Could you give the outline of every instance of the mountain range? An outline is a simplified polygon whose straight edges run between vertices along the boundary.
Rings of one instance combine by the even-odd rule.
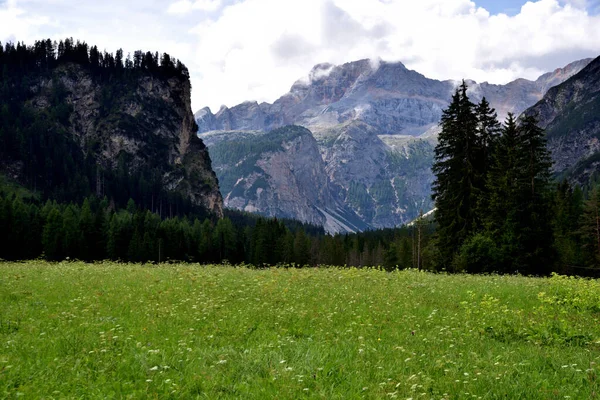
[[[398,62],[362,60],[341,65],[321,64],[315,66],[306,77],[297,81],[288,92],[273,103],[246,102],[231,108],[223,107],[214,115],[209,108],[203,108],[195,114],[200,136],[209,149],[226,207],[280,217],[292,218],[323,226],[331,233],[356,231],[397,226],[414,219],[420,210],[427,211],[432,208],[430,189],[433,178],[431,167],[439,120],[459,81],[430,79]],[[476,103],[484,96],[496,110],[501,121],[510,113],[518,115],[541,100],[550,89],[576,75],[593,60],[583,59],[543,75],[534,81],[519,79],[504,85],[468,81],[470,98]]]
[[[524,112],[528,115],[536,115],[547,134],[548,144],[554,163],[553,168],[556,174],[583,185],[589,183],[600,168],[600,57],[591,62],[580,72],[568,80],[550,89],[541,101]]]

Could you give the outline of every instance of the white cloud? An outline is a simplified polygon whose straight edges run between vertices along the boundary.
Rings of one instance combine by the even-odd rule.
[[[16,0],[8,0],[4,5],[0,4],[0,41],[4,42],[24,40],[38,31],[40,27],[49,24],[49,18],[44,16],[36,17],[27,16],[25,11],[17,6]]]
[[[245,0],[227,7],[216,20],[199,24],[192,32],[197,35],[194,66],[198,74],[194,76],[194,106],[209,105],[214,110],[221,104],[234,105],[245,100],[272,101],[286,92],[295,80],[307,74],[314,64],[325,62],[337,64],[363,58],[380,58],[384,60],[399,61],[431,78],[444,79],[466,78],[497,83],[505,83],[519,77],[534,79],[539,75],[576,59],[600,54],[600,17],[587,14],[584,0],[542,0],[525,3],[518,15],[493,15],[469,0],[288,0]]]
[[[215,111],[222,104],[232,106],[246,100],[273,101],[288,90],[296,80],[306,76],[316,63],[339,64],[364,58],[399,61],[429,77],[439,79],[472,79],[483,82],[505,83],[518,77],[533,78],[574,60],[600,54],[600,16],[586,12],[598,4],[598,0],[538,0],[525,3],[516,16],[493,15],[479,6],[479,0],[173,0],[105,0],[101,1],[47,0],[0,0],[0,40],[26,41],[31,44],[35,39],[74,37],[112,52],[121,47],[128,53],[138,49],[166,52],[186,63],[192,76],[194,110],[208,105]]]
[[[193,10],[214,11],[218,9],[221,5],[221,0],[197,0],[193,1],[189,0],[180,0],[171,4],[168,8],[168,13],[173,14],[186,14]]]

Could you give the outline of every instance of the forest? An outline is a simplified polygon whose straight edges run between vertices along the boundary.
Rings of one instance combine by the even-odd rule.
[[[159,165],[148,164],[147,168],[132,171],[128,165],[128,154],[120,153],[116,162],[116,167],[111,168],[98,162],[96,155],[101,144],[93,141],[86,143],[83,153],[69,131],[72,106],[66,101],[67,89],[52,75],[53,69],[66,64],[77,64],[103,87],[100,100],[99,117],[105,119],[114,112],[112,101],[116,96],[130,91],[135,92],[139,77],[153,75],[166,79],[175,78],[186,82],[189,78],[189,72],[183,64],[169,55],[139,51],[124,56],[123,51],[119,49],[114,55],[83,42],[67,39],[58,43],[48,40],[36,41],[33,46],[9,43],[0,46],[0,171],[7,175],[18,176],[19,183],[45,200],[51,199],[61,203],[74,202],[78,204],[92,194],[106,196],[119,208],[125,208],[130,198],[143,207],[160,209],[162,215],[180,215],[192,213],[204,217],[208,215],[205,211],[194,206],[183,196],[164,190]],[[48,104],[42,109],[32,107],[29,102],[39,83],[44,80],[53,80]],[[151,142],[148,147],[154,152],[149,158],[150,162],[165,159],[163,145]],[[125,128],[132,128],[131,124],[141,122],[122,119],[117,121],[109,121]],[[156,140],[149,134],[148,141]]]
[[[518,119],[511,115],[502,125],[485,99],[476,105],[468,99],[466,83],[459,87],[444,113],[433,168],[436,179],[432,190],[436,208],[435,218],[420,218],[409,226],[351,234],[328,235],[320,228],[289,220],[273,219],[226,209],[225,218],[218,219],[179,195],[163,189],[160,173],[152,168],[130,171],[124,154],[114,169],[103,169],[92,159],[93,148],[83,153],[65,129],[71,111],[59,84],[54,86],[51,102],[41,114],[26,106],[34,78],[47,75],[58,65],[69,63],[81,64],[108,88],[102,103],[108,110],[112,91],[123,90],[123,82],[134,83],[140,74],[155,74],[166,78],[190,79],[186,66],[168,55],[141,51],[125,56],[121,49],[113,55],[69,38],[61,42],[39,41],[29,47],[20,43],[0,45],[0,206],[0,259],[13,260],[41,258],[53,261],[65,259],[91,261],[107,259],[134,262],[186,262],[248,264],[258,267],[273,265],[306,266],[329,265],[350,266],[379,266],[388,270],[412,268],[434,271],[482,273],[490,272],[547,275],[553,272],[594,276],[600,269],[600,197],[597,173],[585,187],[554,181],[544,133],[533,116]],[[22,173],[18,183],[9,178],[16,164]],[[96,190],[101,176],[102,190]]]
[[[583,190],[565,180],[557,184],[552,177],[552,161],[546,143],[545,131],[539,127],[535,116],[522,116],[517,118],[510,113],[502,126],[498,121],[495,113],[485,98],[478,104],[471,103],[467,93],[467,86],[464,81],[456,91],[448,108],[444,110],[433,169],[436,179],[433,185],[433,197],[435,201],[437,230],[433,243],[437,265],[447,266],[450,271],[517,273],[542,276],[555,272],[568,273],[576,269],[579,274],[591,273],[600,263],[600,221],[597,176],[592,176],[590,185]]]

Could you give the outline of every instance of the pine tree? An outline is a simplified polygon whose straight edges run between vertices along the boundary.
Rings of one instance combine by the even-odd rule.
[[[592,267],[598,267],[600,264],[600,191],[597,185],[592,190],[588,200],[585,202],[583,216],[582,216],[580,232],[582,236],[582,240],[584,252],[588,265]]]
[[[296,233],[294,241],[294,260],[297,266],[303,267],[309,264],[310,258],[310,238],[307,237],[303,229],[299,229]]]
[[[502,129],[501,125],[498,121],[496,111],[491,107],[484,96],[476,108],[478,149],[479,149],[477,161],[477,178],[476,187],[480,189],[482,193],[477,206],[477,213],[482,221],[487,213],[487,204],[489,200],[487,189],[487,185],[488,173],[493,162],[492,157],[499,137]]]
[[[206,219],[202,224],[201,232],[202,232],[200,241],[198,244],[199,262],[209,262],[215,260],[216,258],[213,253],[212,241],[213,231],[213,226],[210,220]]]
[[[553,239],[550,218],[551,195],[549,190],[551,161],[546,146],[543,130],[537,126],[537,121],[532,117],[525,117],[518,127],[513,115],[509,114],[501,136],[497,143],[488,177],[487,185],[489,196],[488,212],[485,223],[488,232],[488,236],[495,239],[503,261],[502,272],[513,272],[517,271],[528,274],[547,274],[551,269]]]
[[[53,207],[47,216],[42,238],[43,249],[47,260],[56,261],[62,259],[62,228],[63,226],[62,215],[57,207]]]
[[[547,150],[544,130],[537,125],[537,119],[533,116],[526,116],[520,122],[519,129],[519,161],[521,174],[519,199],[522,212],[519,220],[523,230],[523,237],[524,255],[522,268],[527,273],[544,275],[549,273],[552,267],[551,263],[553,259],[552,249],[553,237],[550,223],[551,219],[551,196],[550,185],[552,164],[549,151]]]
[[[79,227],[79,220],[78,211],[74,206],[70,205],[63,211],[63,250],[65,255],[70,258],[73,259],[79,258],[79,253],[81,246],[81,233]]]
[[[222,261],[226,260],[231,261],[235,255],[236,245],[236,234],[235,229],[228,218],[223,218],[218,221],[213,234],[213,241],[215,249],[218,251],[219,260]]]
[[[480,152],[477,134],[477,118],[474,105],[467,96],[467,86],[464,81],[456,91],[449,106],[443,113],[441,124],[442,131],[439,136],[436,148],[433,169],[436,179],[433,184],[433,196],[436,206],[436,220],[438,224],[438,246],[442,265],[449,267],[455,254],[464,241],[473,234],[479,224],[476,209],[479,197],[481,193],[478,187],[480,180],[477,169],[478,160]]]
[[[583,211],[583,199],[582,192],[579,186],[573,188],[565,178],[557,187],[554,195],[552,224],[554,236],[554,247],[558,254],[558,265],[563,268],[558,272],[568,272],[568,266],[577,265],[582,265],[580,246],[580,234],[579,230],[580,222]]]
[[[79,217],[79,233],[81,237],[81,240],[79,252],[79,256],[82,260],[89,261],[93,260],[92,249],[95,243],[95,236],[94,216],[92,212],[89,200],[86,198],[83,203]]]
[[[519,187],[518,183],[520,173],[518,132],[514,115],[509,113],[503,128],[502,134],[497,143],[488,174],[487,185],[488,196],[487,213],[485,225],[490,237],[495,237],[502,254],[508,259],[515,259],[522,250],[520,246],[520,234],[518,230],[519,222]],[[504,266],[502,272],[507,272],[508,266]]]

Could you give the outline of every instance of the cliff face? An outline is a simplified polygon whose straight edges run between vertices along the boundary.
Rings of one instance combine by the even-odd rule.
[[[297,81],[288,92],[272,104],[251,102],[246,102],[231,108],[223,107],[214,115],[208,108],[201,109],[196,115],[200,133],[216,130],[253,130],[268,131],[289,124],[304,126],[316,133],[350,121],[362,121],[376,129],[379,134],[403,134],[416,136],[422,134],[439,122],[443,109],[447,107],[452,94],[456,87],[456,82],[430,79],[405,67],[402,63],[374,62],[366,59],[337,66],[323,63],[315,66],[306,78]],[[504,85],[498,85],[468,81],[472,99],[477,102],[484,96],[497,111],[502,122],[510,111],[517,115],[540,100],[549,88],[564,81],[574,75],[592,60],[586,58],[541,76],[535,81],[520,79]]]
[[[141,172],[160,176],[164,190],[178,193],[197,206],[201,206],[218,215],[222,215],[222,201],[216,176],[211,167],[211,162],[206,147],[196,135],[197,126],[191,109],[189,80],[176,76],[169,78],[134,72],[120,82],[108,83],[98,78],[90,69],[75,63],[66,63],[57,67],[49,74],[42,75],[31,84],[32,96],[28,102],[33,109],[41,113],[54,101],[53,97],[60,91],[64,103],[72,110],[64,126],[86,157],[94,158],[97,165],[104,170],[113,171],[122,168],[129,172]],[[97,190],[100,195],[102,191],[100,183]]]
[[[307,77],[297,81],[287,93],[271,104],[246,102],[231,108],[223,107],[214,115],[207,107],[196,113],[200,136],[206,141],[215,157],[215,166],[221,182],[226,206],[297,218],[309,222],[318,223],[322,218],[308,214],[308,209],[330,210],[328,219],[338,221],[334,231],[347,230],[343,226],[380,228],[396,226],[413,220],[421,210],[428,211],[433,206],[430,196],[433,179],[431,168],[438,124],[458,82],[433,80],[407,68],[402,64],[362,60],[342,65],[320,64],[314,67]],[[274,133],[264,133],[288,124],[303,126],[310,130],[318,146],[320,157],[314,152],[303,161],[319,167],[313,173],[327,177],[329,197],[335,201],[335,213],[312,197],[298,193],[288,198],[288,205],[284,207],[276,200],[286,196],[290,189],[284,182],[294,182],[295,170],[283,167],[285,156],[290,164],[296,155],[284,152],[270,171],[261,201],[255,202],[246,191],[232,192],[235,181],[247,182],[252,172],[237,167],[249,157],[271,160],[266,148],[251,144],[259,136],[277,146],[284,140]],[[506,85],[478,84],[469,80],[469,96],[477,103],[484,95],[495,109],[501,122],[510,111],[517,115],[541,99],[548,88],[569,78],[588,64],[591,60],[582,60],[541,76],[535,81],[520,79]],[[243,141],[246,151],[237,157],[222,157],[215,154],[228,152],[223,142]],[[309,180],[300,179],[312,188],[302,190],[307,193],[319,193],[324,187],[323,178]]]
[[[340,189],[334,187],[326,171],[326,166],[320,154],[318,145],[311,132],[304,128],[296,126],[287,126],[265,134],[260,133],[246,134],[233,132],[203,136],[213,155],[216,172],[222,177],[222,188],[226,196],[225,201],[228,207],[250,212],[259,212],[264,215],[283,218],[292,218],[316,225],[323,226],[330,232],[365,229],[369,226],[360,222],[360,218],[342,204],[336,195]],[[239,161],[234,163],[230,162],[231,158]]]
[[[528,115],[536,115],[539,119],[541,126],[545,128],[548,140],[548,145],[552,154],[555,172],[563,174],[572,178],[581,183],[587,183],[591,175],[600,168],[600,57],[594,60],[577,74],[558,86],[551,88],[543,99],[524,113]]]

